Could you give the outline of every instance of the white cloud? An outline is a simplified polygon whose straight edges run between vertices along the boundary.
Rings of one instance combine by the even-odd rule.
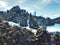
[[[0,1],[0,8],[4,8],[6,10],[11,8],[9,6],[8,8],[7,2],[3,1]]]
[[[42,3],[45,4],[49,4],[55,2],[56,3],[60,3],[60,0],[42,0]]]
[[[47,4],[51,2],[51,0],[42,0],[42,3]]]
[[[37,9],[42,9],[43,7],[51,2],[51,0],[36,0],[38,1],[34,3],[33,6]]]
[[[22,7],[20,8],[24,9],[30,13],[32,13],[33,15],[34,12],[35,11],[28,7]]]
[[[22,4],[28,0],[19,0],[18,3]]]
[[[52,18],[54,17],[55,18],[60,17],[60,14],[54,14]]]
[[[9,8],[14,6],[17,5],[18,5],[25,8],[25,7],[27,6],[24,6],[24,5],[27,0],[12,0],[13,1],[10,1],[14,3],[11,5],[7,5],[11,2],[9,2],[10,0],[1,0],[0,3],[0,7],[4,8],[6,10],[7,9],[11,9]],[[38,9],[42,9],[45,5],[49,4],[54,1],[54,2],[59,3],[60,1],[58,0],[37,0],[36,2],[30,5],[30,7],[31,5],[30,10],[31,8]],[[29,8],[28,6],[26,9],[28,10],[30,9],[28,9],[27,8]],[[60,6],[60,5],[59,4],[59,6]],[[9,6],[10,6],[10,7],[9,7]]]
[[[38,1],[33,4],[33,6],[37,9],[41,9],[45,7],[43,6],[48,6],[48,4],[55,3],[60,3],[60,0],[36,0]],[[59,5],[60,7],[60,4],[56,4]]]
[[[40,5],[35,5],[37,4],[33,5],[35,8],[39,9],[42,8],[38,6]]]

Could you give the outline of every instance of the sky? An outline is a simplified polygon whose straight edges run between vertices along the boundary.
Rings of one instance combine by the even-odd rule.
[[[4,11],[9,10],[13,7],[17,5],[22,9],[26,9],[25,10],[32,13],[33,15],[36,10],[36,16],[42,16],[47,18],[48,17],[53,18],[51,19],[55,18],[60,17],[60,0],[0,0],[0,11]]]

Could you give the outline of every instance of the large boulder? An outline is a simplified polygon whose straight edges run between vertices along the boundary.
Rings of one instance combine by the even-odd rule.
[[[41,31],[40,30],[40,34],[38,33],[37,32],[38,38],[38,39],[36,43],[38,45],[51,45],[51,37],[49,33],[45,30]]]

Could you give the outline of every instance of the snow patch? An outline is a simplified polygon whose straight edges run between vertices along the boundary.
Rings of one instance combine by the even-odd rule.
[[[56,24],[53,26],[48,26],[47,29],[48,32],[58,32],[56,31],[60,32],[60,24]]]

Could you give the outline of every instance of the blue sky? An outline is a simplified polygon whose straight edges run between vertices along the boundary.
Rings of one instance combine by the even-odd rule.
[[[8,8],[8,10],[12,8],[14,6],[19,5],[21,9],[26,9],[27,11],[32,13],[33,15],[34,11],[36,11],[36,15],[39,16],[48,17],[53,18],[60,17],[60,0],[0,0],[0,11],[4,11],[2,10],[6,11]]]

